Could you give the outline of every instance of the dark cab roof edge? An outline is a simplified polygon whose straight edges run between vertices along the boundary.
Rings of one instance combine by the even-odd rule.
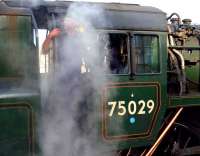
[[[8,6],[5,2],[1,1],[0,2],[0,14],[3,15],[32,15],[32,13],[31,9],[27,8],[19,7],[12,7]]]
[[[120,29],[147,31],[147,30],[152,31],[166,31],[167,27],[166,14],[162,11],[156,8],[152,7],[142,6],[133,4],[129,4],[107,3],[103,3],[85,2],[81,2],[82,3],[93,4],[97,5],[101,7],[105,10],[105,16],[107,21],[110,21],[105,25],[103,25],[97,21],[93,21],[99,28],[106,29]],[[37,21],[39,28],[47,28],[47,25],[45,25],[45,21],[41,22],[41,17],[49,16],[50,14],[51,13],[62,14],[66,13],[67,8],[73,3],[78,3],[80,2],[49,1],[48,2],[42,1],[38,4],[32,2],[28,0],[15,1],[11,0],[6,0],[6,4],[13,7],[15,6],[20,7],[27,7],[27,13],[30,11],[28,8],[32,8],[34,12],[35,17]],[[25,11],[25,8],[21,9]],[[21,2],[24,1],[24,3]]]

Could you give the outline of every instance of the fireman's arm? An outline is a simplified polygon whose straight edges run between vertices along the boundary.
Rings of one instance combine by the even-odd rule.
[[[48,35],[45,40],[42,46],[43,51],[42,49],[43,54],[47,54],[49,50],[49,46],[52,40],[58,36],[60,35],[61,31],[59,28],[54,28]]]
[[[68,34],[73,35],[73,34],[78,32],[82,32],[84,31],[83,27],[81,27],[80,23],[79,23],[76,21],[70,18],[66,18],[62,23],[64,24],[64,30],[61,30],[67,32]],[[59,28],[54,28],[49,34],[43,44],[43,54],[47,54],[49,49],[49,46],[52,40],[55,38],[60,35],[61,31]]]

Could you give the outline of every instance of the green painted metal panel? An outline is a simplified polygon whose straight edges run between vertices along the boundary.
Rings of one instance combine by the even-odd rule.
[[[36,48],[33,42],[33,38],[32,21],[31,16],[26,16],[4,15],[0,15],[0,52],[1,50],[0,57],[0,86],[9,87],[9,85],[21,86],[25,84],[33,87],[37,87],[39,85],[33,85],[34,83],[36,84],[38,80],[38,72],[39,74],[38,65],[38,55],[36,49]]]
[[[200,96],[181,96],[179,97],[169,97],[170,101],[169,102],[169,107],[184,107],[199,106],[200,104]]]
[[[159,131],[168,105],[167,88],[167,60],[166,33],[158,32],[133,32],[136,34],[154,35],[158,36],[159,42],[159,61],[160,65],[159,68],[160,70],[156,73],[141,73],[137,74],[132,77],[128,74],[126,75],[107,75],[108,83],[104,87],[102,94],[101,101],[105,101],[100,103],[98,111],[101,110],[102,121],[100,127],[101,141],[105,144],[107,148],[115,148],[122,149],[132,147],[146,146],[152,144],[157,137]],[[136,102],[138,112],[139,106],[138,101],[142,98],[145,102],[145,107],[149,99],[151,99],[154,101],[155,107],[153,110],[152,114],[138,115],[137,114],[132,116],[127,113],[128,109],[129,102],[131,101],[132,97],[131,98],[132,92],[134,96],[133,98]],[[125,106],[126,114],[123,116],[117,115],[120,111],[123,115],[123,108],[119,109],[119,102],[123,100],[125,104],[120,104]],[[108,102],[116,102],[116,107],[111,118],[109,115],[112,108],[112,104],[108,105]],[[145,113],[149,110],[146,106],[144,110]]]
[[[0,151],[0,155],[5,156],[9,156],[13,155],[20,156],[27,156],[28,153],[30,156],[30,140],[31,136],[29,136],[30,132],[29,122],[29,118],[31,111],[28,107],[19,104],[17,105],[1,104],[0,107],[0,147],[1,147]]]
[[[35,116],[39,116],[40,108],[39,81],[38,80],[39,71],[38,64],[38,54],[35,46],[33,42],[33,37],[32,20],[31,16],[3,15],[3,13],[0,17],[0,85],[0,151],[0,156],[31,156],[34,154],[38,153],[39,149],[37,129],[37,125]]]
[[[109,85],[104,91],[104,96],[105,94],[103,105],[104,120],[103,127],[104,128],[103,135],[106,140],[118,140],[132,138],[142,137],[150,135],[152,128],[155,123],[156,112],[160,109],[160,92],[159,84],[153,83],[131,83],[123,84],[119,85]],[[148,92],[148,95],[143,93]]]
[[[192,66],[186,66],[186,74],[188,79],[193,81],[197,83],[198,83],[199,79],[199,72],[200,70],[198,62],[196,65]],[[182,51],[183,53],[184,59],[187,60],[192,61],[190,62],[195,62],[199,60],[200,59],[200,55],[199,50],[194,50],[189,52],[187,51]],[[197,38],[195,37],[191,37],[187,39],[185,44],[187,44],[184,46],[192,46],[190,45],[198,47],[199,46],[199,42]]]
[[[39,154],[39,149],[38,124],[38,119],[40,112],[40,98],[39,93],[35,92],[25,91],[23,94],[23,92],[19,90],[15,90],[14,92],[7,92],[7,96],[0,94],[0,150],[0,155],[5,156],[32,156],[35,154]],[[10,96],[12,95],[10,94],[14,95],[16,96]]]
[[[28,55],[27,53],[29,50],[30,45],[31,19],[29,16],[0,16],[0,37],[1,35],[0,42],[0,47],[1,51],[0,56],[0,73],[1,77],[14,77],[12,76],[19,77],[23,77],[25,76],[28,64],[27,63]]]
[[[199,85],[198,86],[199,81],[199,77],[200,75],[199,70],[200,72],[200,66],[198,62],[199,62],[200,56],[199,50],[197,50],[199,47],[199,41],[197,37],[196,36],[194,37],[192,36],[188,38],[187,39],[184,44],[184,46],[181,51],[184,57],[184,59],[188,61],[189,62],[193,62],[193,65],[186,64],[186,68],[185,69],[187,81],[188,85],[187,84],[188,90],[188,92],[187,93],[182,95],[183,96],[169,96],[169,107],[184,107],[199,106],[200,104]],[[185,48],[184,50],[184,47],[188,47],[190,48]],[[191,49],[195,49],[193,50],[191,52]],[[181,46],[179,46],[180,48],[181,50]],[[189,49],[190,51],[186,50]],[[196,65],[195,63],[196,61]]]

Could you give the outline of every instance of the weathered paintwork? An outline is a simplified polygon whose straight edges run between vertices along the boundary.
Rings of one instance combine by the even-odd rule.
[[[199,82],[199,71],[200,71],[199,67],[199,63],[198,63],[194,66],[190,66],[186,67],[186,72],[187,78],[197,83]],[[183,55],[186,60],[189,60],[194,62],[199,60],[200,59],[200,55],[199,50],[193,50],[189,52],[187,51],[183,51]],[[186,41],[185,46],[189,46],[198,47],[200,46],[199,44],[199,40],[195,37],[189,37]]]
[[[11,10],[10,13],[7,8],[5,13],[1,8],[0,15],[0,36],[1,34],[0,43],[0,111],[0,155],[5,156],[31,156],[38,151],[38,143],[37,129],[38,131],[37,120],[38,115],[40,112],[40,102],[39,81],[38,58],[36,48],[33,41],[33,34],[32,19],[31,14],[27,13],[23,13],[23,11],[18,9]]]
[[[130,75],[124,75],[108,76],[108,83],[103,87],[102,92],[101,102],[102,116],[103,120],[101,124],[101,132],[102,138],[104,143],[109,144],[115,144],[119,148],[127,148],[131,146],[133,147],[144,146],[152,143],[152,142],[157,136],[161,122],[163,118],[168,104],[166,83],[166,68],[167,56],[166,37],[167,33],[161,32],[134,32],[134,34],[154,34],[159,36],[160,68],[160,73],[154,74],[137,74],[131,77]],[[128,103],[132,100],[136,101],[137,112],[141,107],[137,102],[142,99],[146,102],[151,99],[155,102],[155,106],[152,114],[138,115],[136,112],[134,116],[128,115]],[[117,115],[120,111],[123,115],[123,108],[119,109],[118,101],[125,101],[124,105],[126,110],[126,114],[121,116]],[[116,107],[112,117],[108,116],[112,108],[112,105],[108,105],[108,103],[113,101],[117,101]],[[132,125],[130,120],[135,120]],[[145,105],[145,111],[147,111],[146,103]]]
[[[199,80],[200,72],[200,65],[198,61],[199,61],[200,57],[199,48],[200,48],[199,44],[199,40],[197,37],[191,36],[185,40],[185,43],[183,47],[181,47],[176,49],[180,49],[183,54],[184,59],[193,62],[197,62],[196,64],[192,65],[186,65],[185,72],[186,72],[186,76],[188,81],[189,91],[188,93],[181,96],[169,96],[169,107],[173,107],[171,108],[178,107],[189,107],[198,106],[200,105],[200,101],[199,86],[198,86],[200,79]],[[183,48],[184,47],[186,48]]]
[[[13,155],[20,156],[27,156],[27,155],[31,156],[38,151],[38,142],[37,145],[38,140],[36,128],[37,118],[35,118],[39,115],[40,109],[39,103],[40,103],[39,93],[35,91],[29,91],[21,89],[14,89],[6,92],[6,91],[2,94],[0,94],[0,123],[1,127],[0,132],[0,147],[1,145],[0,155],[4,155],[9,156]]]
[[[99,132],[99,136],[98,141],[106,146],[109,151],[114,148],[121,149],[135,147],[146,146],[152,144],[158,136],[167,109],[172,107],[200,105],[200,96],[190,96],[191,94],[184,96],[173,96],[169,97],[167,93],[167,43],[166,20],[165,13],[157,9],[149,7],[144,7],[136,5],[114,4],[100,5],[106,8],[108,20],[114,25],[98,25],[98,20],[96,23],[100,29],[112,29],[116,31],[122,31],[128,34],[129,42],[135,34],[148,34],[158,36],[159,48],[159,66],[160,72],[142,74],[134,73],[134,53],[132,45],[129,45],[129,73],[122,75],[107,75],[107,80],[100,90],[95,101],[97,104],[96,112],[98,120],[97,125]],[[40,111],[40,93],[38,89],[39,82],[38,77],[39,69],[36,48],[33,43],[33,38],[32,15],[29,8],[27,12],[23,9],[15,9],[10,12],[8,8],[4,10],[0,10],[0,35],[3,36],[0,40],[0,48],[2,51],[0,54],[0,127],[0,148],[0,155],[13,155],[18,156],[33,155],[37,145],[38,139],[36,131],[38,129],[36,120]],[[47,28],[47,20],[52,13],[59,14],[64,14],[71,3],[66,2],[50,2],[48,3],[42,3],[41,7],[34,8],[37,22],[40,28]],[[198,65],[192,68],[188,67],[185,72],[194,80],[197,81],[199,72],[194,73],[192,72],[200,70]],[[200,54],[184,55],[190,59],[199,57]],[[155,105],[151,111],[152,100]],[[112,105],[116,105],[112,113]],[[12,62],[18,64],[13,66]],[[12,5],[17,5],[16,1]],[[6,17],[10,20],[5,21]],[[4,40],[8,41],[5,44]],[[148,102],[149,108],[147,106]]]

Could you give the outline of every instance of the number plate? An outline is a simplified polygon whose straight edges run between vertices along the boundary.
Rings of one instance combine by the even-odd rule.
[[[129,84],[107,85],[104,89],[103,96],[102,109],[103,113],[102,132],[104,139],[108,140],[119,139],[117,140],[124,139],[131,139],[139,137],[147,137],[151,132],[158,111],[160,107],[160,89],[159,84],[155,83],[127,83]]]

